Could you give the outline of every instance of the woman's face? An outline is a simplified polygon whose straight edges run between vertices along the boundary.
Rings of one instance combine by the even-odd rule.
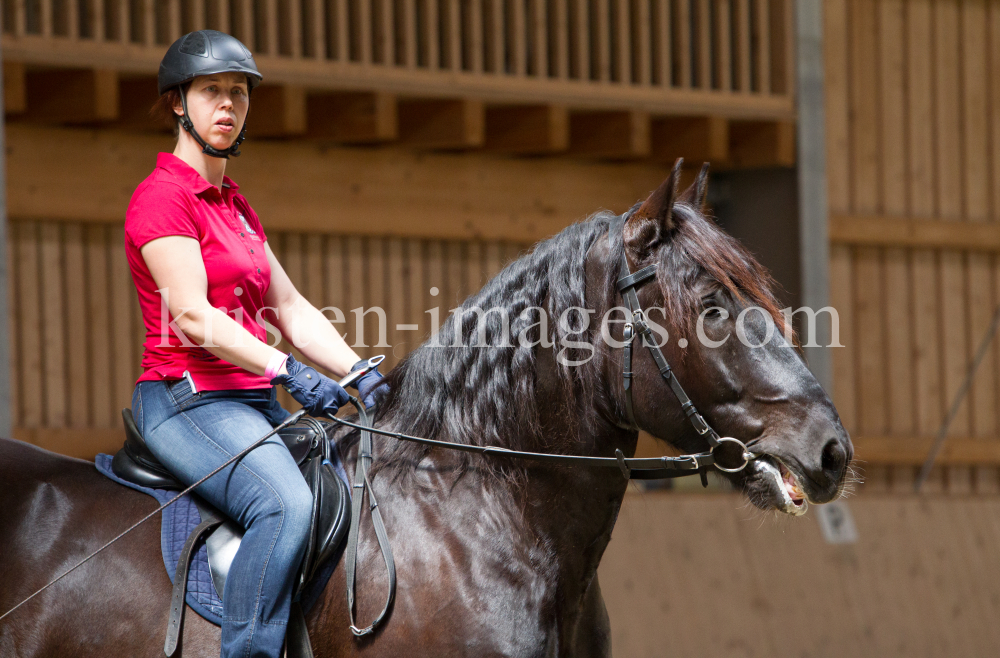
[[[187,92],[187,106],[190,118],[197,132],[208,144],[217,149],[223,150],[230,147],[242,129],[249,107],[248,86],[246,76],[238,73],[221,73],[197,77],[193,80]],[[173,110],[179,115],[184,114],[179,102]]]

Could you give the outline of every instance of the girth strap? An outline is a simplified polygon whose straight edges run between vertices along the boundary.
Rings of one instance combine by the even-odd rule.
[[[218,516],[206,505],[197,505],[203,520],[189,535],[183,547],[179,557],[174,580],[164,651],[167,658],[172,657],[177,648],[182,627],[184,611],[186,606],[185,597],[190,564],[195,545],[204,534],[222,524],[224,519]]]
[[[368,472],[373,460],[372,435],[368,428],[370,424],[367,412],[363,403],[351,398],[358,410],[361,430],[358,454],[352,491],[352,514],[347,546],[345,550],[345,567],[349,613],[351,631],[357,636],[362,636],[372,633],[383,620],[392,605],[396,586],[395,566],[387,534],[369,477]],[[388,590],[386,602],[382,610],[370,625],[362,629],[358,628],[355,621],[355,580],[360,528],[361,508],[366,489],[367,489],[373,526],[388,574]],[[335,416],[334,421],[343,422]]]

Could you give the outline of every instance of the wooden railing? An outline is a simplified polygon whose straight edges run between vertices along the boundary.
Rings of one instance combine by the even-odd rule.
[[[209,27],[234,34],[254,51],[268,82],[295,83],[314,88],[382,89],[416,95],[472,97],[511,102],[561,102],[570,106],[619,107],[663,113],[713,113],[736,118],[791,118],[793,86],[792,1],[784,0],[3,0],[1,17],[6,58],[24,62],[152,73],[168,44],[188,31]]]

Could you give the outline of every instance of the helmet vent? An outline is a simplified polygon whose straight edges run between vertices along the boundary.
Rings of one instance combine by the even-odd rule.
[[[185,54],[207,58],[209,56],[208,45],[208,41],[202,32],[192,32],[185,37],[180,45],[179,51]]]

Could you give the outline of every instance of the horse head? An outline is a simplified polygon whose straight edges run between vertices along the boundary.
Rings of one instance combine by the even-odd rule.
[[[658,323],[660,348],[699,412],[720,435],[749,444],[755,457],[741,472],[723,474],[758,507],[802,515],[810,502],[823,503],[835,499],[843,489],[854,450],[834,405],[791,342],[791,334],[770,290],[773,280],[748,252],[704,215],[707,166],[687,191],[677,194],[680,160],[667,180],[620,223],[621,236],[610,235],[610,244],[599,247],[606,282],[618,280],[623,249],[631,272],[654,265],[657,277],[636,291],[650,323]],[[635,342],[632,359],[632,390],[634,424],[687,453],[709,449],[704,437],[695,431],[640,337]],[[620,428],[634,425],[625,409],[621,350],[611,347],[605,353],[603,378],[611,382],[611,413]],[[623,306],[623,301],[614,285],[607,285],[606,309]]]

